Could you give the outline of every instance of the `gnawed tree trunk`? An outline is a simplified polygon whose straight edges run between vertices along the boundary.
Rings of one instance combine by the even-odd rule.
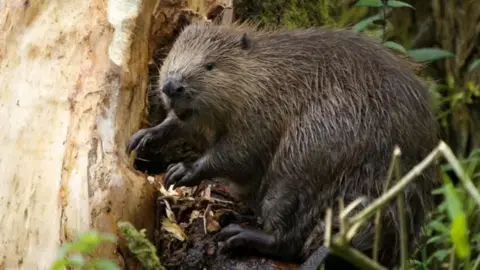
[[[205,13],[211,2],[195,1],[114,0],[24,1],[0,1],[0,115],[3,126],[0,133],[0,269],[48,269],[55,257],[57,248],[65,241],[70,241],[80,232],[93,228],[103,231],[117,233],[117,220],[131,221],[137,228],[145,228],[151,233],[153,218],[154,189],[143,176],[132,170],[124,153],[125,145],[130,135],[139,128],[144,115],[148,73],[147,66],[154,48],[151,31],[169,33],[180,10],[190,5]],[[135,261],[120,254],[127,254],[124,246],[111,244],[101,249],[101,255],[116,259],[119,264],[135,268]]]

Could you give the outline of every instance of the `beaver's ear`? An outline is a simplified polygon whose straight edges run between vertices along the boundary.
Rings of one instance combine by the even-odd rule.
[[[246,33],[243,33],[240,39],[240,44],[242,49],[245,50],[249,50],[252,46],[252,42],[250,38],[248,37]]]

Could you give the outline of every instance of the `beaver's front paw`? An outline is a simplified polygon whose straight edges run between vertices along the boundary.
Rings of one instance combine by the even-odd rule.
[[[164,181],[165,188],[168,189],[172,184],[174,188],[181,186],[189,187],[194,186],[200,184],[202,180],[201,175],[201,169],[198,163],[190,164],[186,164],[181,162],[173,165],[170,165],[167,169],[167,173],[165,174]]]
[[[149,141],[153,139],[155,134],[151,128],[146,128],[138,131],[133,135],[131,136],[127,145],[126,151],[127,155],[131,155],[129,154],[134,150],[138,152],[138,151],[142,151],[147,145]]]

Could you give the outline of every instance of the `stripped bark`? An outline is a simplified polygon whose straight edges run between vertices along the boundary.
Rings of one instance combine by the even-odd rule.
[[[157,19],[151,12],[175,14],[189,5],[187,1],[123,0],[96,0],[44,1],[33,0],[29,1],[0,1],[0,115],[3,125],[0,134],[0,269],[48,269],[55,257],[57,248],[66,241],[70,241],[80,232],[93,228],[108,232],[117,233],[117,220],[128,220],[138,228],[145,228],[152,235],[154,190],[142,175],[132,169],[124,153],[125,144],[131,134],[140,128],[145,111],[148,70],[147,66],[153,51],[152,31],[161,29],[168,33],[171,26],[168,21]],[[135,261],[120,254],[127,254],[125,246],[120,243],[105,245],[98,254],[115,259],[122,266],[128,265],[130,269],[137,267]]]

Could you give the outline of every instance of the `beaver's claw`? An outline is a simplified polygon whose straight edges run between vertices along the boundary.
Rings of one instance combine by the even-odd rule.
[[[127,155],[131,155],[129,154],[134,150],[138,152],[138,150],[143,150],[145,146],[149,143],[149,141],[155,138],[155,133],[149,128],[145,128],[147,129],[142,129],[136,132],[135,134],[131,136],[127,145],[126,150]]]
[[[186,164],[182,162],[172,165],[170,165],[164,178],[164,186],[168,189],[172,184],[174,188],[181,186],[189,187],[198,185],[202,180],[200,173],[200,169],[196,163],[192,164]]]

